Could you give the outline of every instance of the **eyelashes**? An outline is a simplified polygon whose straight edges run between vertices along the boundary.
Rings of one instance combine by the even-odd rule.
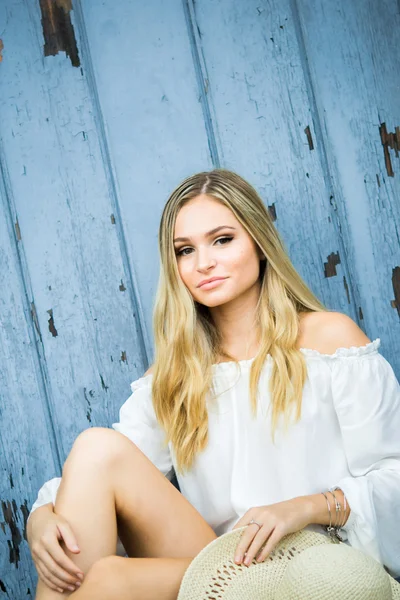
[[[178,257],[183,256],[187,256],[191,254],[193,249],[192,247],[184,247],[176,251],[176,256]],[[229,243],[229,242],[233,240],[233,236],[224,236],[219,238],[213,243],[217,244],[219,242],[221,243],[217,245],[225,245]]]

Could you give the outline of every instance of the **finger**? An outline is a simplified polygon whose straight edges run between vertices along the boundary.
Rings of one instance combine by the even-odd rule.
[[[245,557],[243,562],[247,566],[249,566],[264,544],[269,538],[272,533],[273,529],[269,527],[263,526],[257,533],[254,538],[248,549]]]
[[[251,511],[247,511],[239,520],[234,526],[232,529],[232,530],[237,529],[244,526],[248,525],[252,518],[253,518],[252,515]]]
[[[243,562],[244,556],[258,531],[258,526],[254,524],[250,524],[244,531],[241,537],[235,552],[235,557],[234,559],[236,564],[240,564]]]
[[[76,574],[72,575],[60,567],[50,554],[45,554],[41,559],[43,564],[46,568],[53,576],[58,578],[63,584],[68,585],[74,585],[80,580]]]
[[[77,543],[77,541],[69,525],[65,523],[62,523],[57,525],[58,530],[66,546],[71,552],[75,553],[79,553],[80,549]]]
[[[64,575],[69,576],[78,577],[81,581],[84,575],[80,568],[68,557],[58,543],[52,544],[45,542],[43,544],[47,552],[50,559],[54,560],[57,565],[63,569]],[[44,557],[41,557],[41,560],[44,560]],[[47,565],[49,567],[51,566]]]
[[[59,587],[53,583],[52,582],[46,575],[44,571],[41,566],[37,565],[36,564],[36,568],[39,576],[43,583],[48,587],[53,590],[62,593],[66,590],[63,588]]]
[[[276,527],[269,537],[264,547],[256,558],[257,562],[263,562],[275,548],[279,542],[285,535]]]

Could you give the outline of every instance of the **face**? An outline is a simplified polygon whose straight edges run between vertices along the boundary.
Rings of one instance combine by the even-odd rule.
[[[231,302],[244,295],[259,288],[259,278],[261,253],[251,237],[239,222],[229,208],[214,199],[204,195],[200,195],[183,206],[177,216],[174,237],[174,243],[179,273],[183,282],[193,297],[195,301],[211,308]]]

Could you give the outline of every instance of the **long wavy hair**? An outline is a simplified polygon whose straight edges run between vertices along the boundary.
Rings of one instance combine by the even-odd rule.
[[[260,295],[255,319],[260,332],[260,350],[250,366],[250,398],[254,414],[257,409],[257,393],[261,372],[268,356],[272,357],[272,370],[269,385],[271,401],[271,424],[273,437],[281,416],[287,425],[292,410],[297,421],[301,416],[302,393],[307,374],[305,358],[296,346],[299,330],[299,313],[327,310],[312,292],[294,268],[268,210],[254,188],[239,175],[224,169],[217,169],[188,177],[172,192],[164,208],[159,229],[159,246],[161,262],[160,275],[154,311],[155,359],[153,368],[152,397],[157,420],[166,432],[166,443],[171,442],[180,473],[190,469],[197,454],[206,447],[208,440],[207,395],[212,392],[212,365],[226,355],[219,332],[213,322],[208,308],[196,302],[180,278],[173,241],[176,218],[183,205],[201,194],[205,194],[227,206],[259,247],[266,259],[260,266]]]

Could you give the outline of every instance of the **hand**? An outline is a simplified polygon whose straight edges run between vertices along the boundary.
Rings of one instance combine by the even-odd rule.
[[[252,508],[237,522],[233,529],[248,525],[241,538],[235,553],[235,563],[249,566],[254,558],[259,562],[263,562],[282,538],[290,533],[299,531],[311,523],[312,507],[307,496],[304,496],[270,505]],[[252,519],[256,522],[249,524]]]
[[[74,535],[67,521],[62,517],[53,513],[53,504],[47,504],[35,510],[29,518],[27,526],[27,536],[33,559],[40,578],[50,589],[61,592],[68,590],[73,591],[77,590],[84,576],[82,572],[65,553],[60,544],[62,540],[68,549],[77,555],[80,551]]]

